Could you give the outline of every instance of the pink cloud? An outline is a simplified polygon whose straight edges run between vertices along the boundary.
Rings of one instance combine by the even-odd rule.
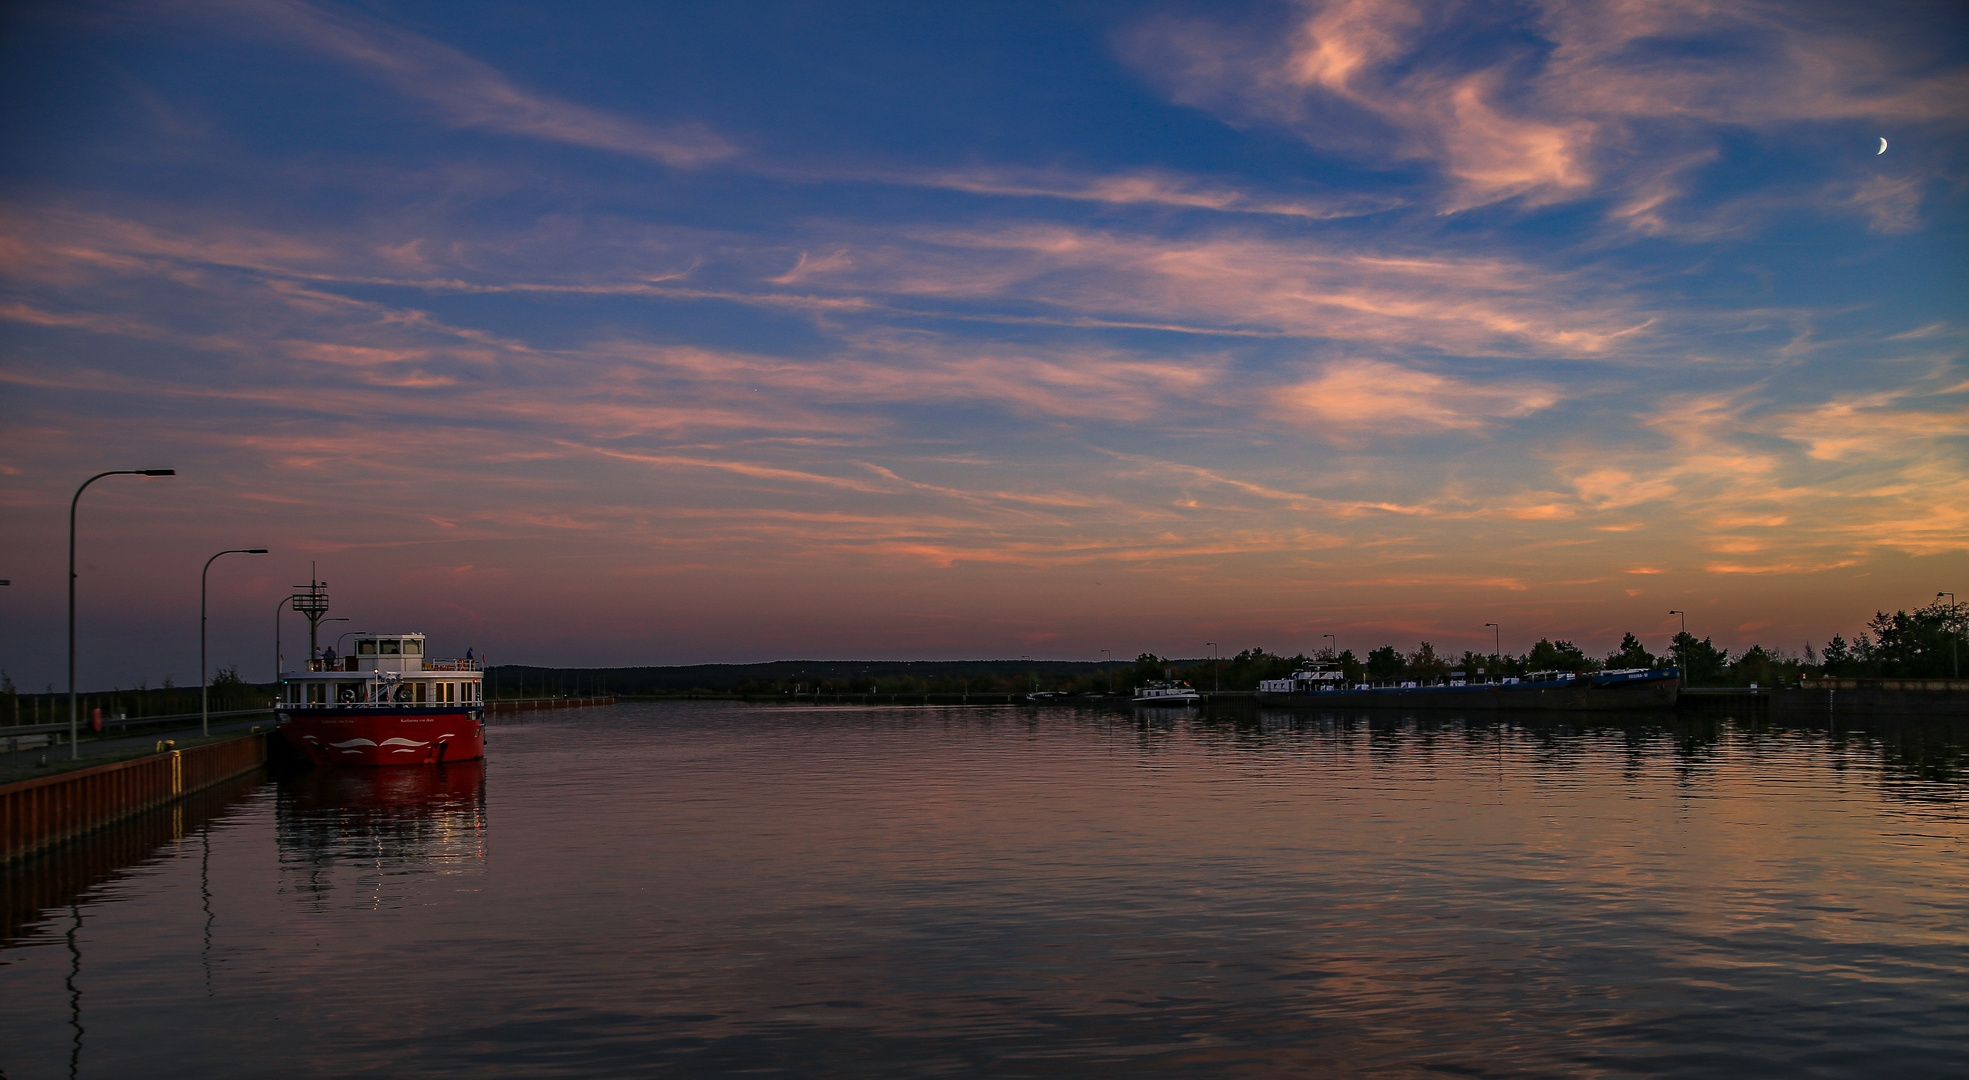
[[[1357,360],[1329,364],[1314,378],[1279,393],[1274,407],[1287,418],[1304,423],[1316,434],[1332,433],[1345,440],[1443,430],[1471,430],[1530,415],[1553,407],[1561,398],[1553,386],[1527,382],[1474,381],[1377,361]]]
[[[1969,74],[1931,68],[1934,43],[1881,37],[1882,28],[1794,7],[1678,0],[1602,3],[1543,0],[1532,6],[1536,45],[1529,41],[1473,64],[1469,52],[1442,44],[1465,31],[1496,27],[1491,9],[1463,3],[1426,4],[1412,0],[1306,0],[1283,36],[1263,37],[1196,20],[1151,20],[1126,38],[1124,51],[1181,101],[1232,116],[1284,124],[1320,147],[1379,164],[1421,159],[1435,164],[1447,182],[1443,206],[1453,210],[1515,197],[1546,203],[1614,189],[1630,192],[1620,216],[1658,221],[1660,204],[1681,188],[1676,174],[1707,157],[1708,133],[1725,125],[1771,129],[1804,121],[1873,120],[1897,124],[1943,123],[1959,128]],[[1694,41],[1728,46],[1729,62],[1673,54],[1663,44]]]

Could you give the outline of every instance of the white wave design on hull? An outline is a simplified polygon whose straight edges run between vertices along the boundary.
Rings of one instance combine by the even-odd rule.
[[[430,742],[421,742],[400,737],[392,737],[380,743],[370,740],[361,738],[330,744],[331,747],[339,749],[358,746],[385,746],[418,747],[429,746]]]

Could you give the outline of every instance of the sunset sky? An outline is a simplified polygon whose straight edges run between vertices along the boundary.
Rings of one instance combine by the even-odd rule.
[[[1680,624],[1723,645],[1799,648],[1969,585],[1969,22],[1960,3],[1583,3],[327,3],[321,1],[9,4],[0,41],[0,335],[0,663],[25,690],[63,685],[66,510],[76,484],[101,469],[175,467],[176,478],[100,480],[80,506],[81,685],[197,683],[198,567],[223,547],[271,547],[212,567],[213,660],[270,678],[274,605],[317,564],[345,629],[426,631],[436,653],[571,666],[795,658],[1123,657],[1395,643],[1458,650],[1566,637],[1602,654],[1631,629],[1658,650]]]

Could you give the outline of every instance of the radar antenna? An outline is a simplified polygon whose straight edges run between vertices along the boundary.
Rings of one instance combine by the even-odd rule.
[[[296,585],[295,589],[305,589],[305,592],[296,592],[291,598],[291,610],[304,615],[308,619],[310,628],[310,661],[318,657],[318,624],[329,609],[329,599],[325,590],[326,582],[315,579],[315,564],[311,562],[311,580],[306,586]]]

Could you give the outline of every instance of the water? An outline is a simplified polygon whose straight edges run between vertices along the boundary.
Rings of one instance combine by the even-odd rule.
[[[1785,731],[1722,723],[1611,726],[1264,717],[1244,725],[1064,709],[786,709],[704,702],[585,710],[497,723],[485,766],[333,773],[242,785],[89,851],[14,872],[37,908],[0,955],[0,1071],[7,1077],[202,1077],[773,1075],[828,1077],[1227,1076],[1956,1076],[1969,1046],[1969,881],[1962,748],[1951,736]]]

